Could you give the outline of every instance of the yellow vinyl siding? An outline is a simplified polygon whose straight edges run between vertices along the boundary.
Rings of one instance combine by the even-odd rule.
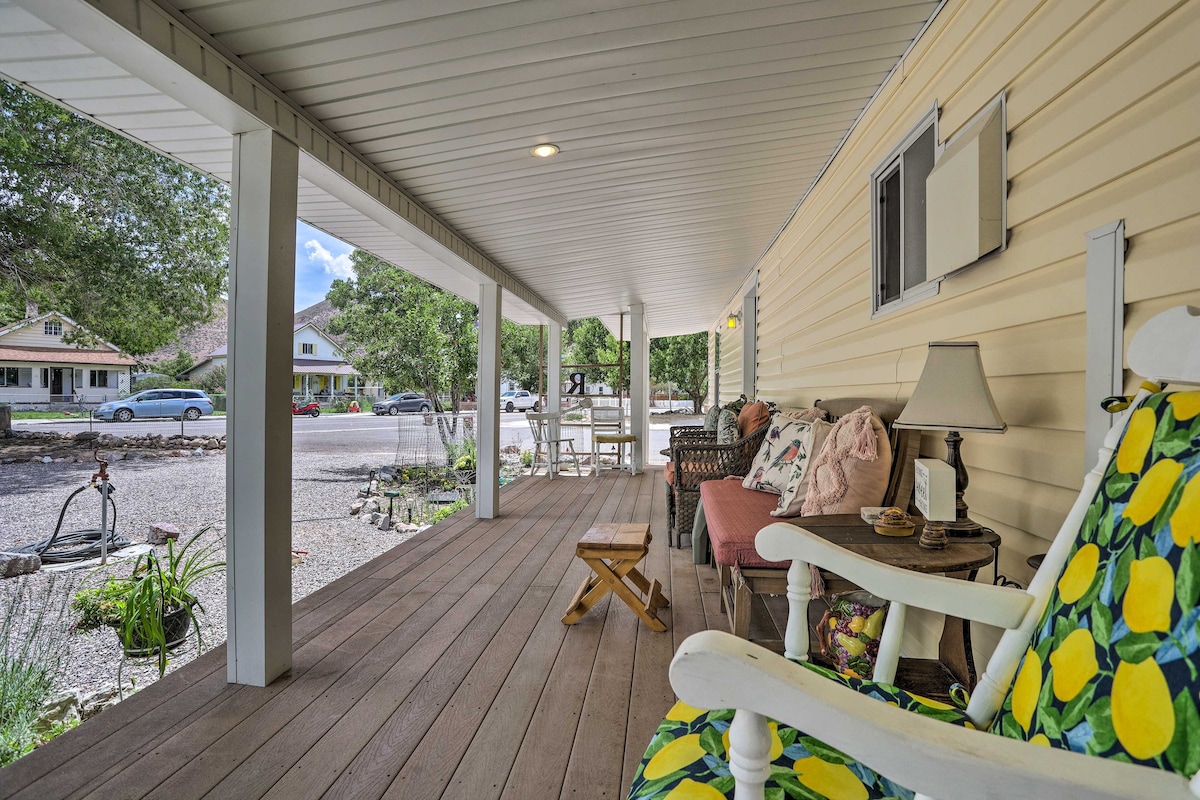
[[[1003,535],[999,571],[1025,583],[1031,575],[1024,558],[1043,551],[1063,520],[1094,455],[1084,455],[1086,231],[1123,218],[1129,243],[1126,259],[1126,338],[1151,315],[1175,304],[1200,302],[1200,90],[1200,0],[1048,3],[1031,0],[1007,0],[990,4],[951,0],[881,90],[801,208],[760,262],[757,392],[788,406],[844,395],[907,398],[919,377],[929,340],[978,340],[996,402],[1011,429],[1004,435],[967,434],[962,453],[971,473],[967,499],[974,518]],[[871,321],[870,172],[936,99],[941,109],[939,139],[945,141],[1002,90],[1008,92],[1009,247],[942,282],[939,296]],[[936,624],[923,618],[905,647],[911,652],[930,652]],[[976,642],[983,656],[994,646],[995,635],[976,626]],[[924,434],[922,452],[943,457],[941,437]],[[722,368],[722,396],[729,396],[738,379]],[[740,337],[724,336],[722,346],[739,347]]]
[[[722,404],[727,403],[737,398],[742,392],[742,364],[743,336],[741,328],[731,329],[724,327],[717,333],[721,337],[720,354],[720,397],[718,401]]]

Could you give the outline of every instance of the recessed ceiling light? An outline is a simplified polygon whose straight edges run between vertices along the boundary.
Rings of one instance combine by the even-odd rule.
[[[533,156],[540,158],[548,158],[557,154],[560,152],[560,148],[556,145],[547,143],[536,146],[531,149],[530,152]]]

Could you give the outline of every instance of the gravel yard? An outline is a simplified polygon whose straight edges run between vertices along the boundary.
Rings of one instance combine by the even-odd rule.
[[[295,453],[293,464],[293,549],[306,552],[304,562],[293,567],[293,602],[413,536],[397,532],[384,533],[347,515],[347,509],[371,468],[380,466],[377,455],[322,453]],[[175,523],[184,538],[207,526],[212,526],[201,541],[224,535],[225,489],[224,454],[116,462],[109,466],[118,510],[118,531],[136,543],[144,542],[151,522]],[[95,465],[62,463],[19,463],[0,466],[0,550],[45,539],[52,534],[59,510],[70,493],[89,481]],[[67,635],[67,653],[60,676],[60,688],[104,689],[117,686],[121,652],[115,632],[105,629]],[[111,563],[105,570],[36,575],[0,581],[0,614],[21,580],[29,580],[29,589],[40,597],[50,587],[55,598],[68,598],[82,584],[99,585],[107,574],[126,576],[132,568],[132,561]],[[223,572],[205,579],[197,592],[207,613],[200,616],[202,637],[206,651],[226,638],[225,577]],[[99,527],[99,495],[90,489],[77,497],[63,524],[63,531]],[[124,688],[142,687],[158,679],[154,660],[129,661],[120,669]],[[174,652],[168,671],[196,657],[195,637]]]

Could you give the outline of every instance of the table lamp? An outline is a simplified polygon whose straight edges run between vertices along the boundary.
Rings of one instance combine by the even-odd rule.
[[[948,431],[946,463],[956,471],[956,518],[943,524],[948,536],[975,536],[981,534],[982,526],[967,517],[968,507],[963,498],[968,482],[968,475],[960,454],[961,431],[1003,433],[1007,427],[996,407],[985,378],[977,342],[931,342],[929,346],[927,360],[917,385],[904,410],[892,425],[897,428]]]

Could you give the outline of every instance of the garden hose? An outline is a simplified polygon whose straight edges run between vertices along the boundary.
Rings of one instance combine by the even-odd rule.
[[[89,529],[61,532],[66,512],[71,502],[91,484],[86,484],[73,492],[62,506],[54,533],[48,539],[14,548],[12,552],[38,554],[43,564],[73,563],[101,556],[101,546],[105,532],[99,529]],[[111,552],[130,545],[132,541],[116,534],[117,511],[112,494],[116,490],[110,483],[108,500],[112,511],[111,526],[107,533],[107,550]]]

